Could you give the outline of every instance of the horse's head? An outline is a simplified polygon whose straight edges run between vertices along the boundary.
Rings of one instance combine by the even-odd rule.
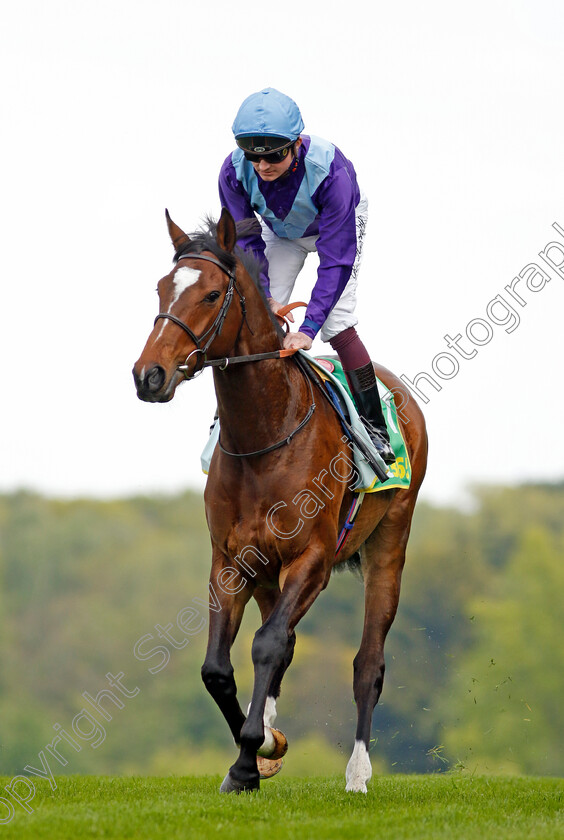
[[[216,358],[226,356],[231,352],[240,332],[244,319],[243,299],[236,284],[235,273],[237,264],[233,253],[237,236],[235,223],[228,211],[223,209],[214,237],[198,236],[191,238],[178,227],[166,212],[169,233],[176,252],[175,265],[172,271],[158,282],[159,312],[142,354],[134,366],[133,375],[139,399],[151,402],[165,402],[173,398],[178,383],[192,377],[201,370],[207,353]]]

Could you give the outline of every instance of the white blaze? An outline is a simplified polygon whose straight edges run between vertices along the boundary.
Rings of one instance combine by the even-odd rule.
[[[197,282],[201,273],[199,270],[186,266],[182,266],[176,270],[173,282],[174,284],[175,294],[168,311],[170,312],[170,308],[174,305],[182,293],[190,286]]]
[[[186,266],[179,267],[174,276],[173,282],[174,288],[174,294],[166,313],[171,313],[172,308],[184,291],[198,281],[201,272],[199,270]],[[157,339],[161,337],[163,331],[167,323],[167,319],[162,319],[162,325],[159,333]]]

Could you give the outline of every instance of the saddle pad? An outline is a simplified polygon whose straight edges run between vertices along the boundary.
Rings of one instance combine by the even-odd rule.
[[[395,463],[387,467],[389,479],[381,483],[370,466],[355,447],[353,451],[355,464],[360,473],[361,481],[355,491],[369,493],[394,488],[409,488],[411,479],[411,467],[407,450],[399,425],[393,394],[388,390],[387,386],[378,379],[379,394],[392,448],[396,457]],[[351,425],[370,443],[364,426],[358,414],[341,362],[337,359],[322,356],[313,358],[304,354],[322,378],[328,379],[339,392],[348,410]]]

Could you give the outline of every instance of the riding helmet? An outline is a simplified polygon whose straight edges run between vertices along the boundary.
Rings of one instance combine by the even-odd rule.
[[[274,88],[268,87],[247,97],[240,107],[232,127],[235,138],[239,145],[251,151],[275,151],[297,140],[304,127],[304,123],[298,106],[292,99]]]

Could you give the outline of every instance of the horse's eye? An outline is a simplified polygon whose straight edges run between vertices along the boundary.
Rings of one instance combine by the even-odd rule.
[[[220,292],[216,290],[215,290],[211,292],[206,296],[205,301],[208,302],[212,303],[216,301],[220,296]]]

